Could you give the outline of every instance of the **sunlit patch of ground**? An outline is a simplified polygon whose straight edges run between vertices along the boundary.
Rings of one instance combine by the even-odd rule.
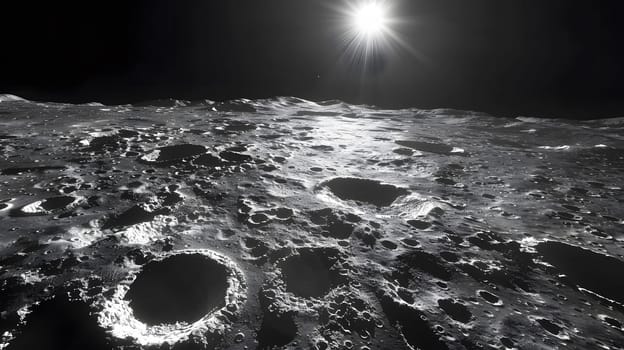
[[[282,346],[319,349],[412,348],[439,349],[536,348],[621,349],[624,342],[624,308],[622,300],[624,200],[624,120],[614,119],[577,122],[520,117],[508,120],[474,112],[450,110],[385,110],[333,101],[315,103],[295,98],[189,103],[182,101],[157,101],[141,106],[65,105],[0,98],[0,310],[1,343],[9,349],[37,348],[43,342],[52,349],[95,348],[268,349]]]

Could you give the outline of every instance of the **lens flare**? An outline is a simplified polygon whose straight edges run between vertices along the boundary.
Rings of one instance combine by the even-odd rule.
[[[363,68],[363,71],[375,71],[387,61],[388,57],[396,57],[400,51],[406,51],[420,59],[422,57],[401,34],[403,26],[413,25],[416,19],[397,15],[400,11],[399,2],[392,0],[344,0],[343,5],[331,6],[340,16],[340,28],[342,32],[340,36],[343,47],[343,51],[339,61],[353,68]]]
[[[365,36],[371,36],[380,34],[385,30],[386,16],[384,8],[379,4],[375,2],[363,3],[353,14],[353,23],[358,33]]]

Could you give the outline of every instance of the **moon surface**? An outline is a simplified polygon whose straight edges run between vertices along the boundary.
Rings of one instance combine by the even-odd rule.
[[[162,100],[138,105],[105,106],[97,103],[79,105],[33,102],[2,94],[0,110],[0,348],[11,349],[425,349],[623,349],[624,339],[624,129],[624,118],[578,121],[531,118],[497,118],[483,113],[445,109],[428,110],[414,109],[390,110],[335,101],[313,102],[291,97],[223,102]]]

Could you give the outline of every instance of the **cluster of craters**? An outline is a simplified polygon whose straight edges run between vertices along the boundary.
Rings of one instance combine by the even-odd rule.
[[[109,286],[105,277],[91,276],[87,278],[68,281],[53,290],[45,291],[46,297],[18,313],[16,319],[20,325],[14,330],[4,334],[8,349],[50,348],[55,349],[110,349],[132,345],[148,348],[162,348],[163,343],[175,348],[211,348],[222,343],[225,331],[236,321],[246,297],[246,282],[243,274],[231,260],[217,253],[207,250],[187,250],[155,255],[146,255],[136,251],[129,251],[124,262],[130,272],[115,286]],[[16,281],[14,286],[4,285],[3,295],[7,296],[17,288],[27,287],[28,281]]]
[[[624,174],[623,122],[619,119],[573,123],[525,118],[503,119],[472,112],[445,110],[384,110],[332,101],[317,103],[291,98],[211,102],[155,101],[142,106],[119,106],[42,104],[20,101],[0,104],[0,227],[0,348],[13,349],[361,349],[624,349],[624,302],[622,233],[624,192],[619,181]]]

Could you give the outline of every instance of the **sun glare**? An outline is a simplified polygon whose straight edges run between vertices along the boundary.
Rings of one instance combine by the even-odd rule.
[[[383,61],[384,57],[396,54],[398,50],[405,50],[419,57],[419,55],[401,35],[399,30],[401,26],[412,23],[412,20],[408,20],[404,17],[397,15],[398,9],[396,0],[346,0],[344,6],[335,6],[336,11],[341,14],[341,27],[344,31],[341,36],[344,47],[341,59],[354,67],[363,67],[367,70]]]
[[[377,35],[384,31],[386,19],[385,16],[385,12],[382,6],[375,2],[369,2],[361,5],[354,13],[354,25],[359,34],[367,36]]]

